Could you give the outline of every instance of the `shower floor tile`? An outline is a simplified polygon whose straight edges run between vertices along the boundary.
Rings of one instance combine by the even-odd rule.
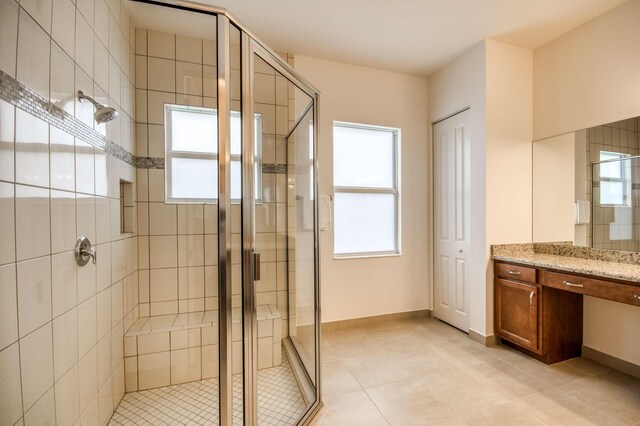
[[[200,381],[125,394],[108,425],[218,425],[219,411],[218,407],[219,389],[219,379],[215,378]],[[258,416],[260,425],[295,425],[305,411],[306,407],[299,388],[291,369],[286,353],[283,351],[281,366],[258,371]],[[234,375],[233,380],[233,399],[234,425],[242,425],[242,375]]]

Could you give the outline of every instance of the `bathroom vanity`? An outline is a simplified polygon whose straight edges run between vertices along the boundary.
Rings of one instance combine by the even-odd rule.
[[[494,264],[494,307],[495,333],[504,344],[527,354],[547,364],[554,363],[582,355],[583,314],[583,295],[605,299],[640,307],[640,265],[595,259],[594,257],[605,257],[606,251],[566,246],[540,245],[536,251],[533,244],[493,246],[492,257]]]

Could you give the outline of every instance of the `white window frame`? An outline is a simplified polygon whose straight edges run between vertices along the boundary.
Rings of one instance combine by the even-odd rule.
[[[172,144],[171,111],[184,111],[211,115],[213,119],[217,120],[217,109],[213,108],[191,106],[172,104],[164,104],[165,116],[165,202],[169,204],[200,204],[205,203],[214,204],[218,202],[217,197],[209,198],[185,198],[171,197],[172,191],[172,158],[187,158],[213,160],[218,161],[218,154],[216,145],[216,152],[212,154],[208,153],[181,151],[173,150]],[[262,202],[262,114],[255,113],[255,121],[254,126],[255,138],[254,161],[254,174],[256,181],[255,195],[257,204]],[[241,154],[231,154],[231,163],[236,162],[242,165]],[[231,111],[232,118],[240,118],[240,112],[236,111]],[[240,203],[241,199],[231,199],[232,203]]]
[[[338,260],[343,259],[371,258],[380,257],[393,257],[402,255],[401,234],[401,202],[400,198],[401,154],[401,129],[393,127],[340,121],[334,121],[332,129],[336,127],[344,127],[368,130],[391,132],[393,134],[394,148],[393,150],[394,154],[393,162],[394,172],[393,176],[394,180],[393,188],[375,187],[334,186],[334,195],[340,193],[365,194],[391,194],[394,196],[395,218],[395,249],[388,251],[355,252],[351,253],[335,253],[335,243],[333,250],[334,259]],[[334,242],[336,229],[334,225]]]
[[[600,182],[600,205],[607,207],[632,207],[632,192],[631,194],[632,185],[629,166],[624,160],[632,155],[613,151],[608,151],[602,150],[599,155],[601,160],[600,165],[600,174],[599,178]],[[612,204],[602,203],[602,182],[622,183],[623,187],[623,204]],[[620,173],[620,178],[606,176],[602,176],[602,163],[611,163],[619,161]],[[612,158],[606,160],[602,160],[602,155],[604,154]]]

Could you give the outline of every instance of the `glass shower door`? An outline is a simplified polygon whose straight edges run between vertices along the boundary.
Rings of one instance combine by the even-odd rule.
[[[281,63],[287,60],[275,57],[253,42],[247,56],[250,66],[250,88],[252,113],[260,119],[260,127],[255,127],[253,134],[260,157],[261,165],[255,169],[258,176],[253,180],[255,193],[253,208],[255,214],[254,231],[255,251],[259,256],[258,273],[252,290],[253,294],[253,362],[252,369],[255,373],[257,424],[295,425],[305,418],[307,412],[317,399],[317,284],[315,193],[314,164],[315,98],[298,87]]]

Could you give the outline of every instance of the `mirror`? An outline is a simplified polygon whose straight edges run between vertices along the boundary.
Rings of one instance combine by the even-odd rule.
[[[640,117],[635,117],[533,142],[533,242],[571,243],[578,246],[621,250],[640,251]]]

